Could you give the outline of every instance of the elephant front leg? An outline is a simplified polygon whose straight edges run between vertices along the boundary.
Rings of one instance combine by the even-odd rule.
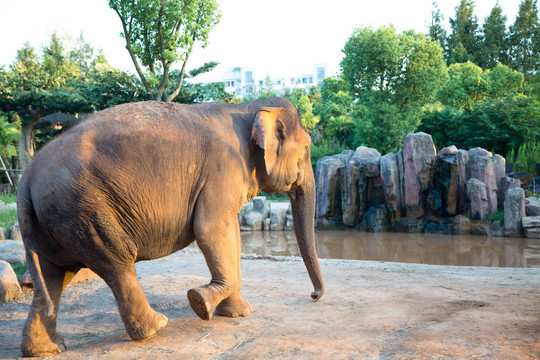
[[[204,255],[212,276],[211,282],[204,286],[188,290],[188,298],[191,306],[197,315],[204,320],[210,320],[217,308],[217,314],[234,317],[250,315],[251,311],[250,303],[240,296],[240,231],[235,213],[221,213],[213,206],[205,207],[201,205],[196,210],[195,223],[195,233],[198,245]]]

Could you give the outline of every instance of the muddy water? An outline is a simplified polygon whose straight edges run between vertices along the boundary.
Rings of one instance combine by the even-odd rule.
[[[484,237],[476,236],[460,236],[425,234],[393,233],[369,233],[353,231],[316,231],[316,237],[318,254],[320,258],[366,260],[411,263],[442,265],[509,267],[531,267],[540,268],[540,239]],[[280,232],[255,231],[253,232],[242,232],[242,254],[248,254],[282,256],[300,256],[294,232]]]

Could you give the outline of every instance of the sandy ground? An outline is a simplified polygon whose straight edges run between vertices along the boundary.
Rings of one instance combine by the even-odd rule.
[[[111,292],[100,278],[69,286],[63,297],[58,325],[59,333],[64,335],[68,349],[60,354],[54,355],[53,359],[343,359],[538,359],[540,355],[540,269],[479,268],[417,265],[360,261],[320,260],[326,285],[326,295],[317,303],[310,301],[311,284],[301,259],[260,259],[249,257],[243,259],[243,294],[252,304],[254,311],[250,317],[237,319],[217,317],[210,321],[200,320],[190,308],[186,296],[187,289],[209,281],[209,273],[202,256],[192,252],[178,252],[166,258],[137,264],[138,276],[151,305],[169,318],[168,326],[152,338],[136,342],[130,341],[123,327]],[[0,305],[0,358],[20,358],[21,332],[32,296],[32,290],[26,290],[24,296],[16,302]]]

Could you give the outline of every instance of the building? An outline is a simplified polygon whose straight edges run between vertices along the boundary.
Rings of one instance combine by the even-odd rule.
[[[276,93],[280,94],[297,89],[308,89],[314,86],[322,86],[324,78],[329,77],[327,64],[317,64],[313,66],[312,72],[297,76],[283,77],[274,77],[266,76],[263,78],[257,78],[255,68],[251,67],[240,67],[232,68],[223,74],[223,80],[226,91],[237,96],[242,97],[248,95],[255,95],[259,94],[270,86]]]

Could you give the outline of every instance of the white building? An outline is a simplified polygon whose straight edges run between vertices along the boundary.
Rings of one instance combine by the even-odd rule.
[[[279,94],[296,89],[308,89],[314,86],[322,86],[324,78],[329,77],[327,64],[317,64],[313,66],[312,72],[297,76],[283,77],[272,77],[266,76],[258,79],[255,75],[255,68],[251,67],[242,67],[232,68],[227,72],[223,74],[223,80],[226,92],[242,97],[246,95],[256,94],[260,94],[263,88],[271,85],[273,90]]]

